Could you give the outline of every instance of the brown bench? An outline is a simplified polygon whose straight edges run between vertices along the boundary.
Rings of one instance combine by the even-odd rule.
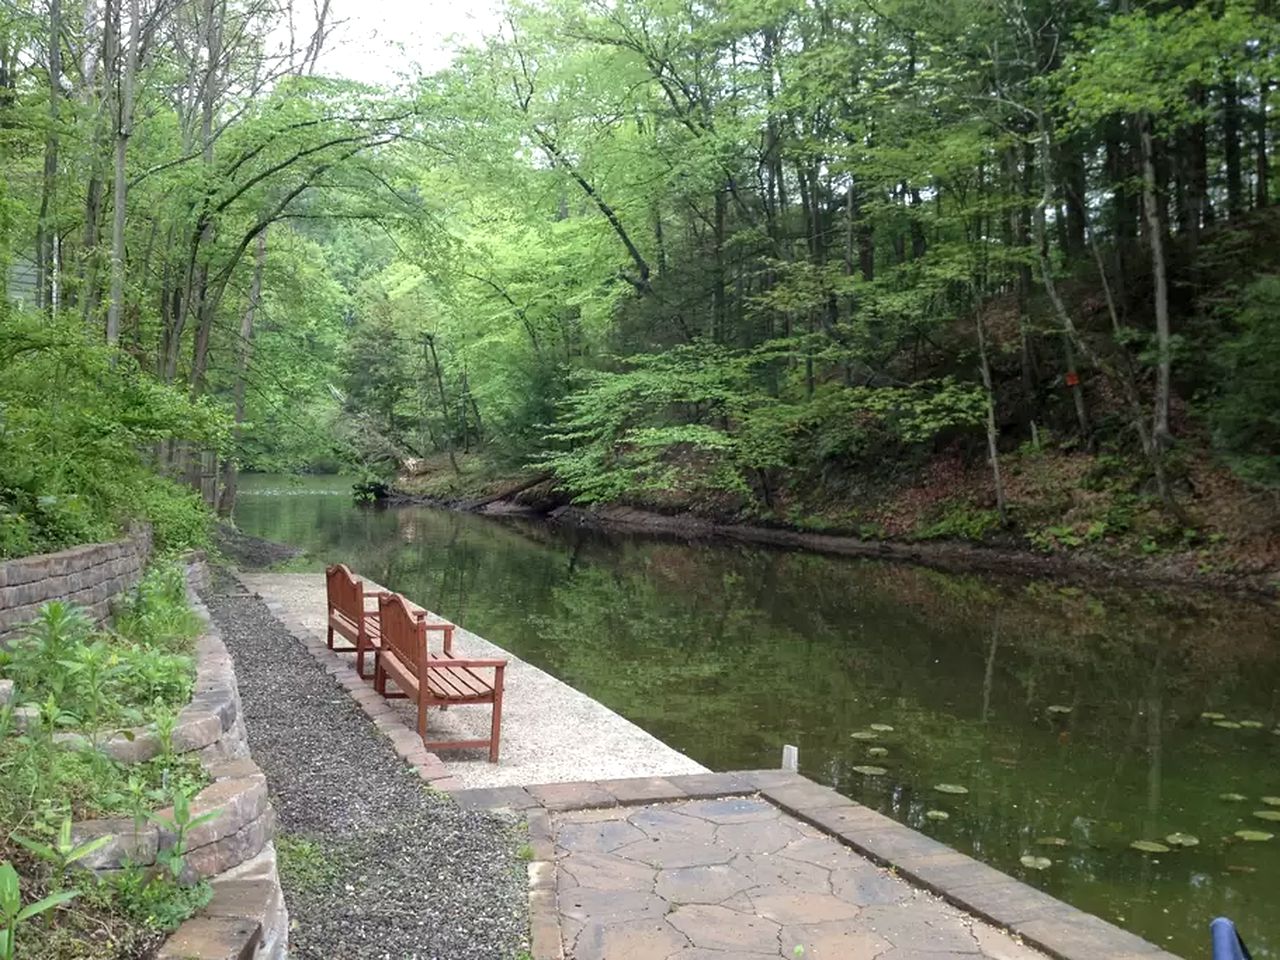
[[[357,673],[363,678],[370,679],[365,672],[365,656],[370,653],[374,661],[375,671],[378,653],[382,646],[380,621],[376,604],[380,596],[387,595],[384,591],[366,592],[362,581],[344,564],[336,564],[326,569],[326,583],[328,615],[327,646],[338,653],[355,653]],[[451,652],[453,624],[433,617],[428,623],[428,628],[443,631],[445,652]],[[351,646],[335,646],[335,633],[350,641]],[[428,612],[415,605],[409,604],[414,611],[430,617]]]
[[[381,649],[375,664],[375,690],[386,696],[388,677],[407,695],[417,701],[417,730],[425,746],[432,750],[488,747],[490,763],[498,762],[505,659],[460,658],[454,655],[451,646],[452,630],[446,632],[444,648],[440,654],[431,651],[427,642],[428,613],[397,594],[379,594],[378,600],[381,629]],[[427,713],[429,707],[485,703],[492,704],[490,737],[486,740],[436,741],[428,740]],[[491,671],[491,678],[482,671]]]

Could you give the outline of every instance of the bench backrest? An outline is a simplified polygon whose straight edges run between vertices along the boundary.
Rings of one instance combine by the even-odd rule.
[[[422,621],[400,594],[384,594],[379,597],[379,613],[384,651],[392,653],[414,677],[419,677],[419,666],[425,652],[426,634]]]
[[[339,610],[357,626],[362,623],[364,614],[363,603],[363,583],[343,564],[337,564],[326,568],[326,583],[328,604],[330,608]]]

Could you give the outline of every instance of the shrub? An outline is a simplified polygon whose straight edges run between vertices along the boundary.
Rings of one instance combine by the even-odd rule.
[[[96,632],[81,610],[60,601],[48,603],[0,661],[23,701],[56,704],[60,712],[91,731],[112,723],[136,725],[168,707],[181,706],[190,698],[195,674],[190,642],[199,630],[199,622],[186,603],[183,572],[173,562],[160,562],[150,569],[133,592],[122,601],[116,619],[117,633]]]
[[[1246,481],[1271,488],[1280,486],[1280,361],[1280,276],[1261,276],[1246,289],[1237,317],[1238,335],[1223,342],[1214,352],[1214,363],[1219,372],[1217,392],[1208,400],[1207,412],[1215,447],[1234,472]]]
[[[0,308],[0,482],[0,558],[113,538],[130,519],[153,520],[159,545],[174,548],[204,545],[208,538],[208,517],[198,498],[158,475],[148,462],[149,453],[174,439],[209,448],[226,444],[227,416],[207,400],[192,401],[184,391],[156,381],[125,354],[113,354],[90,340],[84,327],[73,319],[51,321]]]
[[[804,463],[819,471],[827,461],[882,463],[887,453],[930,444],[945,433],[972,430],[985,414],[984,400],[977,388],[948,379],[924,381],[905,387],[867,387],[827,384],[810,396],[774,397],[761,384],[760,368],[775,357],[770,353],[741,353],[701,343],[658,354],[630,356],[621,370],[584,372],[562,405],[560,417],[546,436],[546,448],[536,466],[553,471],[578,502],[608,501],[639,492],[668,490],[744,494],[768,472]]]

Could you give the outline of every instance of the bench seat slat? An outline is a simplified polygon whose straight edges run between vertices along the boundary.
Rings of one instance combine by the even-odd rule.
[[[447,677],[450,684],[455,687],[460,695],[479,695],[486,694],[492,690],[492,683],[469,668],[452,666],[445,667],[441,666],[432,667],[429,662],[445,659],[450,659],[432,653],[427,655],[429,660],[428,675]]]

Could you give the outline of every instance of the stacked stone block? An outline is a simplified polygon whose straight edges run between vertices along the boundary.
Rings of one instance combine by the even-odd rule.
[[[147,526],[134,531],[129,537],[115,542],[85,545],[57,552],[0,562],[0,647],[18,635],[20,627],[33,619],[43,604],[52,600],[64,600],[84,607],[95,621],[106,619],[112,599],[134,586],[140,579],[151,549],[151,532]]]

